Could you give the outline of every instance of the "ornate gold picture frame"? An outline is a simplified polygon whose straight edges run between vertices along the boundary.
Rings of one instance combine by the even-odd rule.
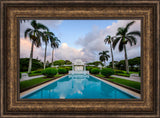
[[[12,0],[1,0],[1,37],[0,44],[1,50],[0,54],[1,64],[0,62],[1,72],[0,76],[1,78],[1,109],[0,116],[3,117],[69,117],[139,117],[160,117],[159,112],[159,67],[159,5],[160,5],[158,0],[146,1],[141,0],[135,1],[120,0],[110,1],[111,0],[103,1],[90,1],[92,0],[84,1],[79,0],[73,1],[67,1],[63,0],[59,1],[41,0],[30,1]],[[19,40],[19,20],[23,19],[140,19],[141,21],[142,36],[141,37],[141,70],[142,74],[141,95],[141,99],[133,100],[120,100],[98,99],[77,99],[71,100],[67,99],[34,100],[19,99],[19,59],[20,55]]]

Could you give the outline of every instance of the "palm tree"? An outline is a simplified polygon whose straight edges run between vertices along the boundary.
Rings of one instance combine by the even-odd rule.
[[[133,22],[128,23],[124,29],[124,27],[120,27],[118,28],[118,32],[117,32],[115,40],[113,42],[113,48],[115,48],[115,46],[119,43],[117,42],[121,42],[119,44],[119,50],[120,52],[124,50],[125,56],[126,70],[128,74],[129,72],[128,59],[127,54],[126,45],[129,41],[129,43],[132,47],[132,44],[136,45],[136,37],[134,36],[139,36],[140,38],[141,33],[140,35],[140,31],[136,31],[128,32],[129,27],[136,21],[131,21]]]
[[[53,61],[54,53],[54,49],[59,47],[60,43],[61,43],[59,39],[57,37],[53,37],[55,38],[51,39],[51,43],[52,51],[52,64],[53,66]]]
[[[41,23],[37,23],[36,20],[32,20],[31,23],[32,28],[27,28],[24,34],[25,35],[25,39],[28,35],[29,37],[32,42],[31,50],[30,55],[29,63],[28,72],[29,74],[31,72],[32,64],[33,52],[33,48],[35,44],[36,47],[40,47],[41,45],[40,37],[42,37],[42,32],[40,30],[44,29],[42,30],[48,30],[48,28],[42,24]]]
[[[48,43],[52,41],[55,35],[51,32],[47,31],[45,31],[44,30],[42,39],[45,43],[45,48],[44,61],[44,70],[46,66],[46,57],[47,47]]]
[[[112,45],[114,37],[111,37],[109,34],[105,39],[104,41],[106,45],[107,42],[110,46],[111,53],[112,59],[112,67],[114,70],[114,60],[112,48]]]
[[[109,58],[111,57],[106,53],[109,53],[109,51],[103,51],[99,53],[100,57],[99,58],[101,62],[104,62],[104,66],[106,66],[106,65],[105,61],[108,61],[108,57]]]

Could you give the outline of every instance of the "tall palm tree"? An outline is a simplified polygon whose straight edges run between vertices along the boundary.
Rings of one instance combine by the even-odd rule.
[[[45,43],[45,48],[44,61],[44,70],[46,66],[46,57],[47,47],[48,43],[52,41],[55,35],[54,34],[54,33],[47,31],[45,31],[44,30],[42,39]]]
[[[136,31],[128,32],[129,27],[136,21],[133,21],[129,23],[125,26],[127,27],[120,27],[119,26],[118,31],[116,35],[116,38],[113,42],[113,48],[115,48],[118,43],[119,42],[120,42],[119,45],[119,50],[120,52],[124,50],[125,56],[126,70],[128,74],[129,72],[128,59],[127,54],[126,43],[127,45],[128,41],[131,46],[134,44],[135,46],[137,41],[135,36],[139,36],[140,38],[141,33],[140,35],[140,31]]]
[[[111,37],[109,34],[105,39],[104,41],[106,45],[107,42],[110,46],[111,53],[112,59],[112,67],[114,70],[114,60],[112,48],[112,45],[114,37]]]
[[[57,37],[53,37],[55,38],[51,39],[51,43],[52,51],[52,66],[53,64],[54,53],[54,49],[59,47],[59,46],[61,42]]]
[[[40,39],[42,36],[42,32],[39,30],[48,30],[48,28],[42,24],[41,23],[37,23],[36,20],[32,20],[31,23],[32,28],[28,28],[26,29],[24,34],[25,38],[28,36],[29,36],[29,37],[32,42],[32,43],[31,49],[29,62],[28,73],[32,72],[31,71],[32,65],[33,51],[34,44],[36,47],[40,47],[41,46],[41,42]]]
[[[107,59],[111,57],[106,53],[109,53],[109,51],[103,51],[99,53],[100,57],[99,58],[101,62],[104,62],[104,66],[106,66],[106,63],[105,62],[109,60]]]

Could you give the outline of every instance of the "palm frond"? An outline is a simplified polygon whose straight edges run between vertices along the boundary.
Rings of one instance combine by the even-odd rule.
[[[123,27],[119,27],[118,29],[118,33],[117,31],[116,36],[121,35],[123,34],[124,30],[124,28]]]
[[[132,35],[141,36],[141,35],[140,31],[133,31],[126,34],[128,35]]]
[[[32,20],[31,22],[31,26],[35,29],[37,29],[37,25],[36,20]]]
[[[102,55],[104,53],[100,52],[99,55]]]
[[[37,23],[37,29],[41,29],[46,30],[49,32],[49,31],[48,27],[40,23]]]
[[[104,56],[100,56],[99,60],[100,58],[100,61],[104,62],[102,61],[105,61],[105,57]]]
[[[111,38],[113,38],[109,35],[106,35],[108,36],[104,39],[105,45],[106,43],[110,44],[112,42]]]
[[[132,40],[130,41],[134,43],[135,46],[137,42],[137,39],[133,36],[127,36],[125,37],[129,40]]]
[[[128,37],[124,37],[128,40],[125,41],[129,42],[129,43],[132,47],[132,40]]]
[[[131,21],[133,22],[128,23],[124,29],[125,33],[127,33],[129,28],[135,21]]]
[[[116,37],[115,41],[114,39],[112,46],[113,44],[113,48],[114,50],[116,46],[119,41],[120,39],[121,41],[121,37]]]
[[[119,51],[121,52],[123,49],[124,44],[125,45],[123,41],[124,40],[121,40],[119,46]]]
[[[61,42],[60,41],[57,37],[52,37],[51,40],[51,47],[54,48],[58,48]]]
[[[105,54],[109,53],[108,49],[107,51],[104,51]]]
[[[27,28],[25,31],[24,35],[26,39],[28,33],[33,29]]]

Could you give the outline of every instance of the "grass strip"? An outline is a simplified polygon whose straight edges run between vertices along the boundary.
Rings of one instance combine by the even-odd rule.
[[[55,78],[51,78],[41,77],[29,80],[21,81],[20,84],[20,90],[22,91],[28,88],[30,88],[34,86],[38,85],[47,81],[55,79],[64,75],[65,74],[58,74],[53,77]]]
[[[32,73],[28,74],[29,77],[33,76],[42,75],[42,73]]]
[[[32,80],[21,81],[20,84],[20,90],[24,90],[23,89],[31,87],[44,82],[50,80],[54,78],[50,78],[40,77],[41,78],[30,79]]]
[[[106,78],[106,77],[100,74],[95,76],[102,78],[103,78],[107,80],[111,81],[115,83],[121,84],[126,86],[140,90],[141,84],[140,82],[137,82],[129,80],[119,78],[115,77]]]
[[[114,79],[104,78],[110,81],[124,85],[128,86],[132,88],[134,88],[140,90],[141,84],[140,82],[137,82],[129,80],[119,78],[115,77],[109,77]]]
[[[130,74],[124,73],[116,73],[113,75],[125,76],[126,77],[130,77]]]

